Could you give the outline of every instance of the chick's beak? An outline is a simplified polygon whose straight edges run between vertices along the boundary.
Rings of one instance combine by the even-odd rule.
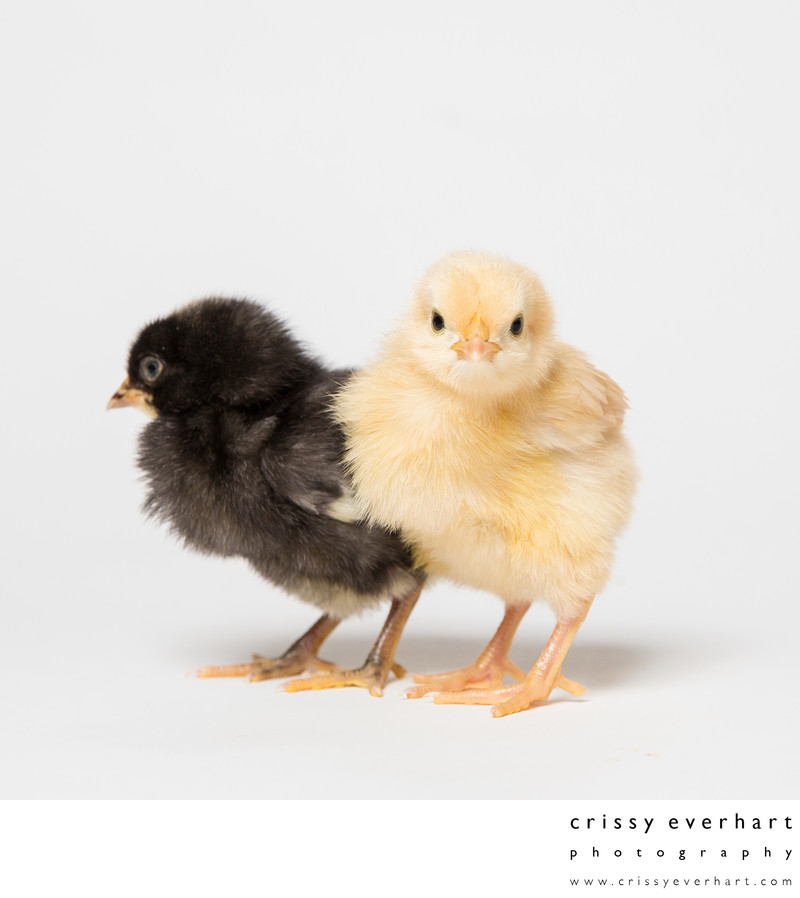
[[[464,333],[465,339],[456,342],[450,348],[457,353],[459,360],[480,361],[484,360],[493,361],[495,354],[500,351],[500,346],[488,340],[489,330],[481,315],[481,311],[479,308],[466,327]]]
[[[142,411],[149,416],[155,418],[158,414],[153,405],[152,395],[140,389],[131,387],[129,380],[126,378],[119,388],[111,398],[107,405],[107,409],[130,407],[136,408]]]

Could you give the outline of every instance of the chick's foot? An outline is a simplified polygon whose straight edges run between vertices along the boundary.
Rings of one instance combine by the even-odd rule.
[[[584,686],[559,674],[551,686],[541,679],[529,678],[523,683],[511,689],[507,698],[493,707],[492,714],[495,718],[501,717],[531,708],[534,705],[546,701],[554,688],[559,688],[575,696],[583,695]]]
[[[307,670],[314,670],[319,669],[326,670],[335,668],[335,664],[320,659],[315,656],[306,658],[287,654],[278,658],[272,659],[257,655],[253,655],[253,661],[237,664],[214,666],[207,666],[199,669],[194,675],[201,678],[246,677],[252,682],[291,676],[303,673]]]
[[[436,704],[460,704],[493,705],[493,717],[501,717],[528,709],[547,700],[554,688],[560,688],[573,695],[580,696],[584,691],[583,686],[564,677],[559,673],[552,679],[540,675],[536,672],[517,685],[495,689],[465,690],[457,692],[439,692],[433,697]]]
[[[332,666],[331,670],[304,678],[291,680],[285,684],[284,691],[289,692],[296,692],[353,686],[367,689],[372,696],[380,697],[390,671],[399,679],[405,675],[405,670],[401,665],[393,663],[389,669],[377,662],[368,661],[359,669],[343,669]]]
[[[524,681],[526,674],[508,658],[508,651],[520,622],[530,606],[530,602],[508,604],[502,621],[494,635],[479,657],[471,666],[446,673],[435,675],[415,675],[413,679],[418,685],[407,690],[405,694],[406,698],[419,698],[431,692],[441,692],[450,693],[465,690],[497,690],[502,688],[503,678],[507,674],[518,681]]]
[[[362,667],[355,669],[343,669],[335,668],[328,672],[319,674],[306,678],[288,681],[284,691],[294,692],[350,686],[366,688],[372,696],[379,697],[391,671],[399,679],[405,675],[405,669],[393,661],[398,642],[406,622],[419,596],[421,586],[402,597],[393,599],[388,615],[380,634]]]
[[[200,669],[194,673],[198,678],[246,677],[252,682],[291,676],[310,670],[323,669],[335,669],[335,665],[320,659],[317,654],[323,642],[341,621],[328,615],[324,615],[281,656],[275,660],[254,654],[252,662],[220,666],[208,666]]]
[[[434,675],[413,675],[414,682],[421,685],[410,687],[405,693],[406,698],[419,698],[430,693],[452,693],[464,690],[477,691],[489,691],[501,689],[504,676],[507,674],[519,681],[525,680],[525,673],[506,656],[488,659],[480,658],[471,666],[450,672]]]
[[[578,696],[584,694],[583,686],[561,675],[561,667],[570,645],[588,611],[589,601],[576,616],[558,619],[554,631],[535,665],[518,685],[503,688],[444,692],[436,693],[434,703],[445,704],[494,704],[493,717],[501,717],[530,708],[547,700],[554,688],[560,688],[571,694]]]

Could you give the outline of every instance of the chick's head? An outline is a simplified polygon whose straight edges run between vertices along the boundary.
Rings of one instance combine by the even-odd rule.
[[[176,414],[216,402],[231,405],[250,405],[269,401],[280,395],[304,360],[303,353],[283,325],[261,306],[246,300],[211,298],[191,303],[168,316],[153,321],[140,332],[129,353],[127,378],[109,403],[108,408],[135,406],[155,417],[161,414]]]
[[[477,252],[458,252],[441,259],[426,273],[416,290],[410,314],[396,335],[395,351],[407,353],[420,368],[458,393],[475,396],[502,398],[521,388],[536,386],[546,375],[552,363],[554,351],[553,320],[551,304],[539,280],[531,271],[503,257]]]

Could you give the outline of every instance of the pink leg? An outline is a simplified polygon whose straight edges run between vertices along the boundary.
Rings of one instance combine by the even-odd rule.
[[[414,681],[420,685],[408,689],[405,694],[407,698],[419,698],[431,692],[441,692],[448,693],[466,689],[477,690],[495,690],[501,688],[504,675],[508,674],[518,681],[525,679],[525,673],[508,659],[508,651],[520,622],[530,606],[530,602],[508,605],[502,621],[493,637],[473,665],[458,670],[436,675],[414,675]]]
[[[435,703],[450,704],[494,704],[493,716],[500,717],[527,709],[536,704],[546,701],[554,688],[560,688],[574,695],[582,695],[584,690],[581,685],[561,675],[561,666],[572,642],[588,612],[591,600],[579,614],[568,618],[559,618],[552,634],[535,665],[520,684],[492,690],[480,690],[438,693],[434,698]]]

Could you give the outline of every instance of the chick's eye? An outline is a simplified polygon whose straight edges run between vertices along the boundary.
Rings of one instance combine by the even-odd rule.
[[[437,333],[442,331],[445,327],[445,323],[443,318],[441,314],[434,310],[431,316],[431,325],[433,329]]]
[[[140,361],[139,368],[139,372],[143,380],[149,383],[153,383],[160,375],[164,368],[164,363],[158,358],[154,356],[146,356]]]
[[[510,327],[510,331],[513,336],[519,336],[523,329],[523,315],[518,315],[513,321]]]

